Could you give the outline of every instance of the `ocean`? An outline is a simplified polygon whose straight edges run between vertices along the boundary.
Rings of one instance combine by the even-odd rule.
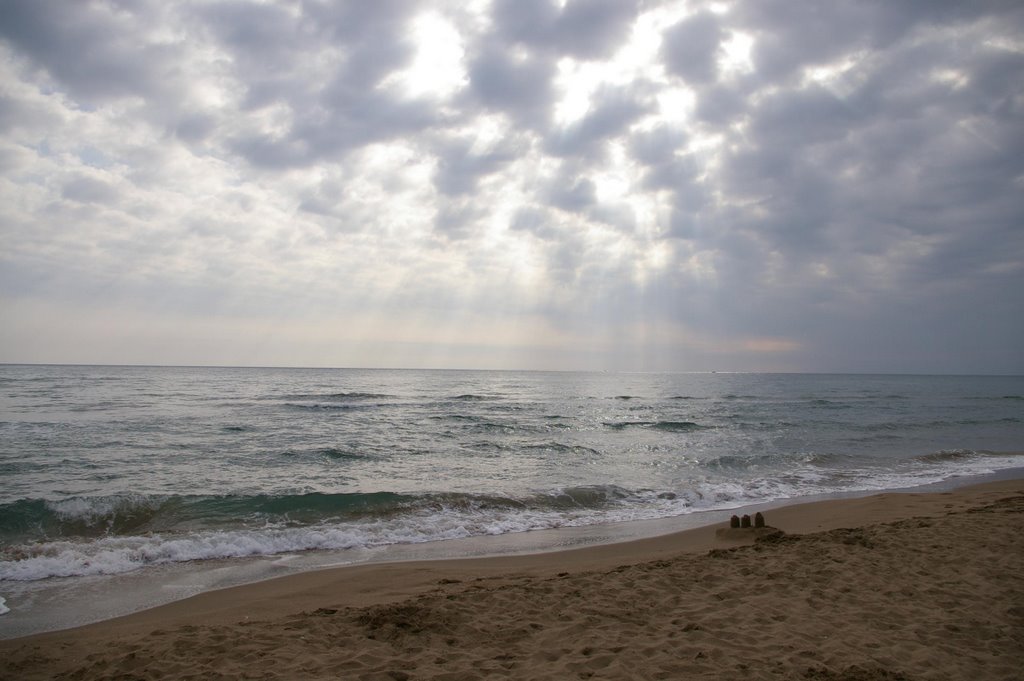
[[[1024,376],[623,373],[5,365],[0,367],[0,593],[0,637],[90,621],[228,584],[326,565],[424,555],[413,547],[431,547],[436,555],[464,555],[494,547],[545,548],[529,538],[560,536],[550,546],[573,544],[572,536],[608,537],[627,524],[661,520],[659,527],[685,526],[687,519],[751,504],[926,485],[1024,467]],[[505,536],[505,544],[476,540]]]

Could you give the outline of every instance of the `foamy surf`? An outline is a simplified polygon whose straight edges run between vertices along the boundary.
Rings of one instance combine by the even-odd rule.
[[[51,578],[122,574],[151,566],[185,562],[275,556],[305,552],[362,549],[663,518],[807,496],[913,487],[967,475],[980,475],[1024,462],[1021,456],[955,451],[918,456],[899,471],[841,468],[837,474],[832,457],[805,456],[803,467],[793,467],[784,475],[701,482],[682,490],[629,490],[611,485],[568,488],[516,498],[458,493],[412,495],[395,493],[234,497],[187,497],[131,495],[93,499],[74,498],[55,502],[23,501],[8,505],[3,509],[5,531],[18,531],[29,525],[45,526],[59,536],[6,545],[0,549],[0,581],[31,581]],[[741,463],[724,456],[713,464],[728,471]],[[772,463],[769,457],[754,466],[767,467]],[[199,529],[203,524],[221,526],[217,529]]]

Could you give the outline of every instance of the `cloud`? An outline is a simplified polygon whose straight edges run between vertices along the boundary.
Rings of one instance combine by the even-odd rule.
[[[551,96],[551,83],[554,73],[554,64],[549,60],[532,55],[515,56],[493,47],[484,47],[480,52],[472,57],[469,68],[470,88],[475,100],[489,110],[505,113],[528,127],[541,128],[547,125]]]
[[[587,178],[563,178],[553,183],[548,192],[548,198],[552,206],[559,208],[568,212],[578,212],[594,205],[597,201],[595,184]]]
[[[64,183],[61,190],[61,195],[64,199],[84,203],[102,203],[113,202],[118,195],[115,189],[105,181],[85,176],[79,176]]]
[[[513,45],[519,44],[540,50],[585,59],[603,57],[622,44],[636,17],[638,5],[631,0],[568,0],[560,10],[551,0],[496,0],[492,19],[496,28],[495,33],[507,43]]]
[[[601,89],[592,96],[590,108],[581,118],[562,128],[558,128],[548,137],[547,149],[552,155],[564,157],[568,156],[597,157],[603,153],[603,143],[612,138],[618,138],[639,118],[653,111],[653,104],[642,86],[633,85],[628,87],[607,87]]]
[[[942,371],[1024,371],[1024,330],[1018,314],[1024,282],[1024,135],[1020,135],[1024,85],[1024,11],[1011,2],[923,3],[775,1],[740,3],[525,0],[462,4],[436,0],[333,3],[318,0],[180,3],[106,1],[82,3],[11,0],[0,7],[0,272],[4,320],[53,336],[45,351],[17,332],[0,341],[0,361],[67,361],[80,356],[54,319],[73,310],[105,320],[110,352],[94,332],[88,361],[230,361],[230,336],[265,328],[265,345],[250,344],[238,362],[319,364],[476,362],[550,367],[575,360],[591,368]],[[163,314],[206,339],[174,350],[139,330],[140,320]],[[315,337],[318,323],[339,349]]]
[[[707,11],[689,17],[665,31],[663,38],[663,51],[666,64],[671,72],[694,84],[716,81],[719,48],[724,36],[716,15]]]
[[[107,3],[64,3],[57,0],[13,0],[0,7],[0,36],[25,59],[54,78],[74,96],[88,103],[94,103],[110,97],[153,94],[159,81],[151,76],[171,70],[179,51],[148,40],[147,20],[154,20],[154,8],[149,5],[116,7]]]
[[[481,148],[471,139],[456,138],[442,143],[437,151],[439,160],[435,182],[439,192],[448,195],[460,195],[474,192],[480,178],[491,174],[518,158],[520,151],[516,142],[512,140],[502,140],[485,148]]]

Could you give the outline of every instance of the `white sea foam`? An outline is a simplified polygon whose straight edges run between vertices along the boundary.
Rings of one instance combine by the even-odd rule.
[[[582,505],[556,509],[531,507],[495,508],[477,503],[433,506],[377,519],[343,523],[325,523],[303,527],[268,526],[263,528],[197,532],[177,535],[107,536],[90,541],[52,541],[21,546],[5,551],[7,560],[0,560],[0,580],[29,581],[58,577],[120,574],[148,566],[179,562],[264,556],[284,556],[306,551],[369,548],[399,544],[409,544],[555,528],[664,518],[700,510],[726,509],[752,503],[857,489],[882,489],[934,482],[950,477],[938,475],[933,467],[928,475],[912,470],[901,475],[862,477],[854,487],[841,486],[817,470],[793,471],[780,478],[751,479],[744,482],[719,480],[692,483],[687,491],[674,494],[655,490],[628,491],[616,489],[602,490],[608,501],[597,506]],[[553,491],[571,496],[576,490]]]
[[[642,492],[609,509],[600,510],[584,507],[566,510],[534,509],[491,509],[486,511],[467,506],[426,509],[404,516],[342,524],[200,532],[179,536],[109,536],[90,541],[54,541],[18,547],[11,560],[0,560],[0,580],[28,581],[48,578],[125,573],[150,565],[188,561],[288,554],[302,551],[365,548],[397,544],[410,544],[478,536],[643,519],[678,514],[691,506],[691,501],[683,497],[661,498],[654,492]]]
[[[514,506],[490,503],[483,497],[453,496],[450,504],[439,502],[395,511],[379,518],[347,522],[329,521],[302,527],[269,524],[261,527],[132,536],[109,535],[89,540],[51,540],[0,549],[0,580],[29,581],[58,577],[119,574],[158,564],[263,556],[287,556],[306,551],[354,549],[449,540],[477,536],[670,517],[695,511],[725,509],[752,503],[839,492],[881,490],[940,482],[952,477],[981,474],[1020,465],[1021,457],[988,455],[944,457],[908,462],[898,468],[843,467],[837,470],[808,463],[759,476],[748,474],[745,478],[714,476],[682,482],[680,491],[654,490],[628,490],[614,486],[555,489],[542,496],[550,502]],[[86,520],[114,512],[123,504],[149,503],[145,498],[123,497],[72,499],[52,504],[51,509],[63,517]],[[550,500],[563,497],[571,502],[552,507]]]
[[[6,600],[2,597],[0,597],[0,616],[10,612],[10,608],[6,607]]]

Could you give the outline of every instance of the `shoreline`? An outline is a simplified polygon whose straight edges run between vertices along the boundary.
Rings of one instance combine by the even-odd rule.
[[[507,561],[515,557],[591,549],[613,553],[617,550],[600,548],[663,538],[702,529],[728,519],[734,513],[753,513],[813,503],[852,500],[879,494],[938,492],[989,481],[1024,478],[1024,467],[996,470],[985,474],[949,478],[942,481],[884,491],[861,491],[778,500],[695,512],[661,518],[533,530],[494,536],[481,536],[417,544],[388,545],[371,549],[352,549],[217,560],[171,563],[109,576],[11,584],[15,587],[2,593],[12,611],[0,616],[0,641],[97,625],[228,589],[258,585],[279,580],[300,579],[312,573],[332,569],[376,568],[380,565],[474,559]],[[687,550],[705,550],[713,547],[707,538]],[[24,610],[19,608],[20,602],[31,604]],[[690,546],[687,539],[678,545]]]
[[[1019,569],[1024,549],[1024,479],[1018,477],[929,492],[894,492],[789,505],[765,512],[768,523],[785,533],[756,542],[718,538],[722,524],[628,542],[525,555],[370,564],[328,569],[219,590],[96,624],[1,641],[0,678],[41,679],[57,676],[156,678],[320,678],[410,679],[429,678],[649,678],[796,677],[822,679],[1014,678],[1024,660],[1024,578]]]
[[[144,616],[148,611],[190,607],[207,599],[219,604],[218,592],[253,591],[245,597],[258,601],[264,588],[275,593],[293,590],[290,584],[321,583],[311,576],[340,570],[356,582],[366,579],[364,573],[401,571],[400,566],[423,566],[440,574],[448,563],[470,566],[490,574],[496,571],[524,569],[543,573],[543,566],[563,555],[573,565],[601,565],[617,556],[651,555],[660,558],[665,552],[702,552],[721,546],[712,532],[732,515],[763,511],[773,519],[781,512],[794,532],[803,533],[837,528],[831,525],[808,526],[803,519],[811,510],[837,504],[836,508],[849,508],[856,500],[894,494],[940,493],[1005,481],[1024,480],[1024,468],[1012,468],[975,476],[953,478],[920,486],[878,491],[861,491],[769,501],[725,509],[710,510],[664,518],[473,537],[420,544],[383,546],[373,550],[318,552],[305,554],[173,564],[119,575],[98,576],[85,589],[79,584],[42,585],[38,593],[29,582],[29,597],[35,608],[25,613],[12,612],[0,617],[0,643],[53,633],[58,634]],[[67,616],[76,605],[89,609],[89,613]],[[269,588],[280,581],[280,588]]]
[[[87,648],[100,647],[108,651],[103,659],[119,659],[127,654],[119,642],[129,640],[144,641],[161,631],[160,637],[178,640],[197,627],[214,628],[229,632],[252,627],[275,629],[285,622],[308,622],[322,611],[367,613],[396,608],[444,593],[463,599],[482,589],[489,593],[569,579],[592,579],[591,589],[614,588],[612,575],[661,563],[696,565],[710,562],[715,554],[746,546],[760,550],[751,535],[736,541],[715,536],[723,522],[666,534],[626,541],[523,554],[357,564],[316,570],[210,591],[145,610],[75,628],[46,632],[0,641],[0,651],[18,661],[18,676],[32,679],[36,669],[45,676],[75,663]],[[938,490],[906,490],[788,504],[764,510],[768,524],[784,531],[786,539],[814,541],[845,528],[871,531],[906,522],[939,522],[946,518],[970,518],[972,509],[980,509],[1016,497],[1024,499],[1024,481],[1018,468],[1010,478],[1005,470],[987,482],[964,480],[964,485],[943,484]],[[844,567],[817,566],[838,571],[842,579],[854,582],[865,575],[843,574]],[[1024,660],[1024,650],[1011,648],[1019,661]],[[1017,576],[1000,574],[998,579],[1022,581]],[[1015,616],[1024,624],[1024,607]],[[485,621],[498,613],[482,612]],[[1017,533],[994,531],[993,537]],[[27,661],[35,654],[38,664]]]

